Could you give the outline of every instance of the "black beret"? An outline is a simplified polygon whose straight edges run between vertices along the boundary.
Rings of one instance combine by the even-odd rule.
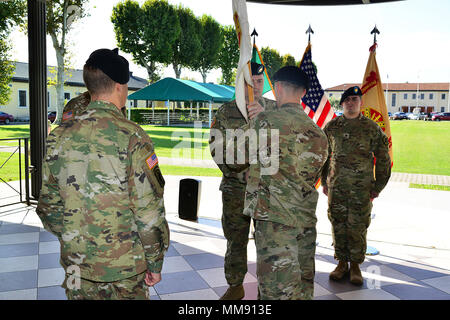
[[[259,75],[263,74],[264,70],[264,65],[258,63],[252,62],[251,63],[251,69],[252,75]]]
[[[346,98],[350,96],[362,96],[362,92],[360,88],[358,86],[354,86],[349,88],[343,93],[343,95],[341,96],[340,103],[339,102],[340,106]]]
[[[129,68],[129,64],[127,60],[123,57],[118,54],[118,48],[112,50],[108,49],[100,49],[93,51],[86,62],[86,65],[102,70],[104,73],[114,81],[121,84],[125,84],[128,83],[130,77]]]
[[[273,79],[274,82],[279,81],[284,81],[289,82],[295,85],[303,87],[307,90],[309,89],[310,83],[309,79],[305,72],[299,68],[294,66],[286,66],[280,69],[274,74]]]

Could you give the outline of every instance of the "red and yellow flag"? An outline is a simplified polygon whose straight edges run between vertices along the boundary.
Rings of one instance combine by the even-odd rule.
[[[361,88],[363,96],[361,110],[362,114],[376,122],[382,129],[389,139],[389,153],[391,160],[391,167],[393,164],[392,139],[388,113],[379,71],[376,60],[376,49],[377,43],[370,47],[370,53]]]

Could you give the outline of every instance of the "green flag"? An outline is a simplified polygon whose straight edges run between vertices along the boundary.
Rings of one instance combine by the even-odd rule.
[[[275,95],[270,78],[269,78],[267,73],[267,69],[265,67],[264,72],[264,82],[263,95],[268,92],[271,91],[273,92],[274,98],[275,96]],[[260,53],[255,43],[253,46],[253,49],[251,62],[253,62],[265,65],[263,61]]]

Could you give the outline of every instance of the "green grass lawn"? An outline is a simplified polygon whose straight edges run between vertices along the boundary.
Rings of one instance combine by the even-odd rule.
[[[450,175],[450,122],[403,121],[390,121],[392,135],[394,158],[393,172],[399,172],[444,175]],[[160,157],[176,157],[202,159],[211,159],[207,139],[209,128],[199,129],[175,127],[167,127],[144,125],[143,129],[149,134],[155,145],[156,154]],[[161,171],[165,174],[188,175],[208,175],[221,176],[219,169],[170,166],[162,166]],[[0,130],[0,139],[6,138],[29,137],[29,125],[1,125]],[[17,141],[7,144],[0,140],[0,145],[17,145]]]
[[[450,122],[446,121],[441,122],[403,120],[399,121],[390,121],[392,135],[394,164],[393,171],[398,172],[427,174],[442,175],[450,175]]]

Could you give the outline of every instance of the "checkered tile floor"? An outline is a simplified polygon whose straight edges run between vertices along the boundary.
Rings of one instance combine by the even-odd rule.
[[[319,234],[316,255],[315,300],[371,300],[450,299],[450,270],[433,266],[430,262],[439,259],[439,253],[433,256],[419,251],[415,254],[406,253],[404,248],[380,247],[380,254],[368,257],[361,267],[365,279],[363,287],[357,287],[349,283],[347,278],[340,282],[329,281],[328,276],[336,265],[329,235]],[[150,290],[151,300],[216,300],[227,290],[227,284],[224,276],[223,261],[226,245],[219,221],[204,219],[200,219],[198,223],[181,220],[175,215],[167,215],[171,232],[171,244],[165,259],[162,272],[162,281]],[[64,291],[60,286],[64,277],[64,272],[59,263],[59,243],[55,237],[35,224],[35,226],[0,221],[0,300],[8,299],[51,300],[66,299]],[[248,248],[248,272],[244,282],[246,293],[245,299],[255,300],[257,296],[256,257],[254,243],[251,239]]]

